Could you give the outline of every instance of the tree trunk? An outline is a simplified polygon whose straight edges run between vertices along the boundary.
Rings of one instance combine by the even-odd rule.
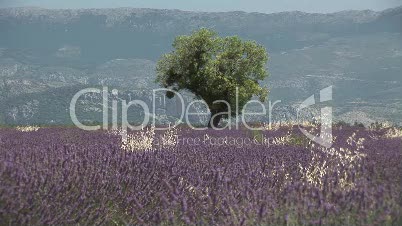
[[[222,112],[219,111],[211,111],[211,117],[208,124],[208,128],[213,128],[211,127],[218,128],[220,122],[223,116],[222,114],[218,114]]]

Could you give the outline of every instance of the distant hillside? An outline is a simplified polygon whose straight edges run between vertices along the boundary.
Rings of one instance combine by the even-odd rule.
[[[49,54],[65,45],[80,46],[83,59],[96,62],[119,58],[143,58],[155,60],[164,52],[169,49],[172,39],[177,35],[189,32],[200,27],[212,27],[224,35],[239,35],[245,38],[253,39],[267,46],[270,51],[283,51],[325,42],[331,37],[358,34],[370,34],[382,32],[402,32],[402,8],[393,9],[382,12],[364,11],[348,11],[330,14],[311,14],[299,12],[290,12],[270,14],[236,12],[222,13],[209,13],[187,12],[172,10],[135,9],[128,8],[110,9],[76,10],[50,10],[35,8],[15,8],[11,9],[0,9],[0,26],[3,34],[0,39],[0,45],[12,48],[25,48],[44,55]]]
[[[0,123],[68,123],[68,117],[59,111],[66,111],[67,106],[59,107],[57,111],[39,111],[37,106],[52,102],[52,98],[59,103],[68,103],[74,93],[75,87],[83,87],[107,85],[129,92],[148,91],[157,85],[153,83],[155,76],[154,65],[162,53],[169,52],[175,35],[188,34],[193,30],[202,27],[214,28],[222,35],[238,35],[245,39],[253,39],[266,46],[270,54],[269,68],[271,75],[266,84],[271,90],[271,99],[282,99],[284,104],[295,105],[325,86],[334,85],[336,113],[341,117],[354,121],[350,116],[361,115],[372,120],[392,120],[398,122],[402,116],[402,7],[379,12],[369,11],[347,11],[329,14],[312,14],[300,12],[288,12],[271,14],[236,12],[218,13],[189,12],[174,10],[137,9],[130,8],[73,10],[52,10],[36,8],[18,8],[0,9],[0,102],[3,106],[0,113]],[[51,95],[63,90],[63,95]],[[281,111],[278,115],[286,114]]]

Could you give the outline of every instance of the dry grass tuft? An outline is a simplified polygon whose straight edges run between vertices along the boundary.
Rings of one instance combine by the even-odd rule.
[[[41,128],[37,126],[19,126],[15,128],[17,129],[15,130],[22,132],[35,132],[39,130]]]

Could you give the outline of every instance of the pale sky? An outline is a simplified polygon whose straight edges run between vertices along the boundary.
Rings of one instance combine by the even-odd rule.
[[[39,0],[0,0],[0,7],[10,7],[33,6],[47,8],[112,8],[123,7],[146,8],[171,9],[176,9],[194,11],[210,11],[214,12],[221,11],[235,11],[258,12],[268,13],[286,11],[293,11],[295,10],[307,12],[319,12],[323,13],[340,11],[345,10],[362,10],[369,9],[378,11],[402,5],[402,0],[201,0],[199,1],[189,0],[112,0]]]

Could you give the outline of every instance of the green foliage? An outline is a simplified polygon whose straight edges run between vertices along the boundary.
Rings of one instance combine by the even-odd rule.
[[[350,126],[350,124],[344,121],[339,121],[334,124],[336,127],[345,127]]]
[[[294,134],[292,134],[289,139],[288,144],[292,146],[303,147],[307,147],[309,144],[309,140],[306,136]]]
[[[195,94],[197,98],[204,100],[214,114],[229,111],[230,109],[233,116],[236,112],[236,88],[238,88],[238,104],[240,109],[254,96],[260,97],[261,102],[265,100],[269,90],[260,86],[259,81],[264,80],[268,75],[266,68],[268,59],[268,55],[265,48],[253,41],[243,41],[238,36],[228,37],[220,37],[213,31],[204,28],[194,32],[191,36],[178,36],[173,43],[174,50],[170,53],[164,55],[158,63],[157,68],[157,80],[163,87],[172,89],[176,91],[187,90]],[[222,100],[228,103],[214,102],[218,100]],[[231,115],[224,115],[225,118]]]
[[[359,122],[355,122],[354,125],[356,127],[365,128],[365,125],[364,124]]]

